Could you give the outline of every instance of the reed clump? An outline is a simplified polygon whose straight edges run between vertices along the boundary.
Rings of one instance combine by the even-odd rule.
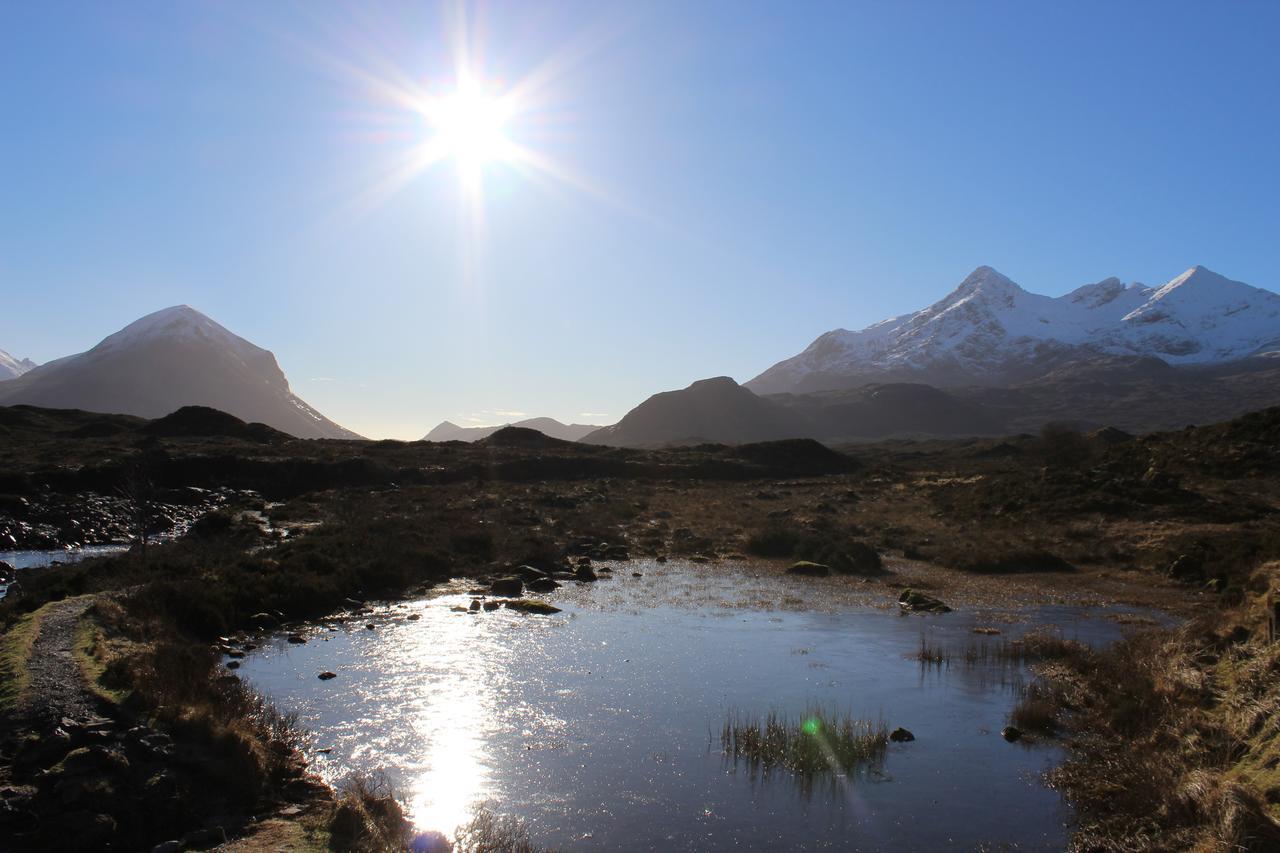
[[[888,739],[888,726],[885,721],[857,718],[850,714],[818,709],[810,709],[798,718],[772,711],[764,715],[730,712],[722,727],[721,745],[725,755],[767,775],[776,770],[809,777],[821,774],[850,774],[862,767],[879,762],[883,757]]]
[[[968,666],[991,665],[1018,666],[1045,662],[1081,659],[1089,653],[1088,645],[1077,641],[1064,638],[1057,632],[1046,630],[1031,631],[1019,639],[971,640],[957,647],[947,646],[924,634],[921,635],[919,649],[913,656],[923,666],[946,667],[958,662]]]

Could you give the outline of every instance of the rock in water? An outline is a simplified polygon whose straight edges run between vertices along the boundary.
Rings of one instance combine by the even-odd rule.
[[[803,560],[795,563],[786,570],[788,574],[807,576],[828,576],[830,573],[830,569],[827,565]]]
[[[899,727],[890,732],[889,740],[896,742],[908,742],[916,740],[914,734],[905,728]]]
[[[951,611],[951,608],[938,599],[907,587],[901,594],[899,598],[899,605],[905,610],[916,612],[946,613]]]
[[[1013,726],[1006,726],[1001,733],[1002,736],[1006,741],[1013,742],[1020,740],[1022,736],[1021,730]]]
[[[322,671],[317,676],[319,680],[328,680],[336,678],[336,673],[329,671]]]
[[[560,608],[555,607],[544,601],[533,599],[522,599],[507,602],[506,607],[509,609],[528,614],[541,615],[548,615],[560,612]]]
[[[523,593],[524,583],[519,577],[513,577],[498,578],[491,585],[491,591],[494,595],[507,596],[519,596]]]

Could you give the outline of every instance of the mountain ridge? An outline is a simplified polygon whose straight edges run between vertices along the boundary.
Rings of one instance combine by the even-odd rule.
[[[823,334],[799,354],[776,364],[744,384],[757,393],[798,393],[846,388],[877,381],[922,382],[944,387],[978,384],[992,385],[1031,380],[1071,360],[1094,356],[1154,356],[1172,364],[1209,364],[1242,359],[1280,345],[1280,295],[1227,278],[1198,265],[1159,287],[1123,283],[1115,277],[1079,287],[1057,298],[1031,293],[989,266],[979,266],[945,297],[917,312],[887,319],[855,331],[836,329]]]

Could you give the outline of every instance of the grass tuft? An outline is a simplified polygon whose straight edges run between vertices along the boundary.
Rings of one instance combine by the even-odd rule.
[[[745,763],[752,771],[767,775],[775,771],[785,771],[806,778],[830,774],[849,774],[864,766],[876,764],[882,759],[887,745],[888,725],[882,720],[875,721],[815,708],[795,719],[773,711],[765,715],[730,712],[722,727],[721,744],[724,754],[736,762]]]

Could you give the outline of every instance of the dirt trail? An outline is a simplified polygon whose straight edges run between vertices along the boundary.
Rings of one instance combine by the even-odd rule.
[[[93,600],[92,596],[82,596],[50,604],[41,616],[39,630],[28,665],[29,685],[23,712],[30,719],[56,723],[64,717],[81,720],[95,716],[97,702],[84,685],[82,673],[73,653],[75,630],[80,618]]]

